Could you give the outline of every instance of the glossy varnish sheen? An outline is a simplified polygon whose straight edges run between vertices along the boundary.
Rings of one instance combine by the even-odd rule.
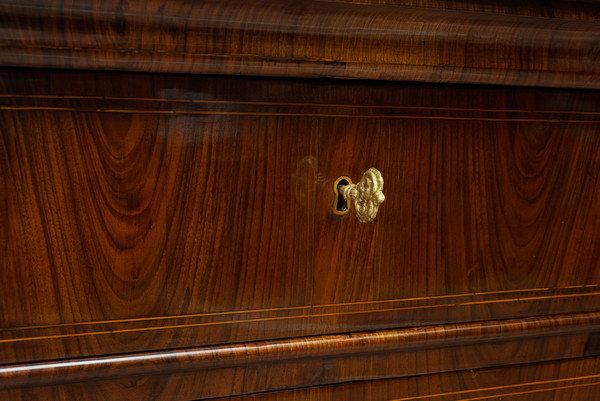
[[[140,76],[116,74],[22,72],[6,70],[1,82],[2,240],[0,354],[4,363],[357,331],[599,310],[600,156],[598,94],[582,91],[439,88],[420,86]],[[360,224],[353,215],[341,218],[331,215],[333,181],[342,174],[357,178],[372,165],[384,173],[386,200],[373,224]]]
[[[133,71],[302,77],[323,77],[561,87],[600,88],[598,43],[600,29],[594,18],[600,14],[600,7],[595,3],[555,2],[459,2],[384,0],[352,1],[272,1],[212,0],[197,2],[178,0],[169,1],[81,0],[74,2],[30,0],[15,2],[5,0],[0,3],[0,62],[3,66],[99,70],[112,69]]]
[[[287,0],[169,0],[0,0],[0,141],[0,400],[165,401],[199,400],[260,401],[476,401],[590,401],[600,399],[600,93],[599,67],[600,7],[597,1]],[[355,215],[333,216],[333,183],[342,175],[357,181],[370,166],[383,172],[386,199],[373,223],[360,224]],[[491,84],[504,87],[443,85],[438,83]]]
[[[600,330],[600,313],[587,313],[445,325],[276,340],[101,357],[86,358],[0,367],[0,397],[12,399],[31,397],[38,392],[64,390],[66,395],[81,392],[82,385],[95,387],[90,393],[101,393],[100,399],[116,400],[134,398],[153,390],[152,396],[146,398],[155,400],[212,398],[216,397],[339,383],[351,381],[403,377],[485,367],[491,364],[498,366],[597,356],[600,352],[596,345],[597,337],[588,333]],[[147,377],[134,387],[119,391],[119,386],[125,386],[137,377]],[[46,391],[35,388],[46,385]],[[563,374],[554,378],[565,379]],[[178,392],[171,389],[181,387]]]
[[[353,383],[337,386],[319,387],[283,392],[217,399],[219,401],[302,401],[306,400],[317,401],[338,401],[353,400],[376,401],[415,401],[419,400],[444,401],[495,401],[499,400],[532,401],[594,400],[600,398],[600,382],[599,377],[600,361],[597,357],[579,360],[560,361],[543,364],[453,372],[424,376],[367,382]],[[429,396],[424,396],[425,391]]]
[[[531,0],[526,1],[514,0],[481,0],[477,1],[461,0],[448,1],[442,0],[332,0],[347,3],[361,3],[395,5],[409,7],[431,8],[452,11],[482,12],[537,17],[581,20],[598,21],[600,18],[600,9],[595,1]]]

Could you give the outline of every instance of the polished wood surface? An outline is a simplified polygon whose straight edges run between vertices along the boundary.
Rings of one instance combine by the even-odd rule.
[[[398,401],[553,400],[588,401],[600,399],[600,91],[600,4],[596,1],[288,0],[226,1],[151,0],[0,0],[0,400],[215,400]],[[341,175],[357,181],[370,166],[382,171],[386,199],[373,223],[361,224],[355,215],[333,215],[334,184]]]
[[[599,94],[586,91],[532,90],[293,81],[5,70],[0,76],[2,191],[2,271],[0,353],[3,363],[9,363],[357,331],[595,311],[600,304],[600,238],[600,191]],[[372,164],[381,170],[386,181],[386,200],[373,224],[360,224],[353,215],[341,218],[331,215],[333,181],[342,174],[357,178]]]
[[[218,398],[217,401],[284,401],[302,401],[306,400],[327,401],[361,400],[368,401],[414,401],[418,400],[445,401],[497,401],[501,400],[530,401],[597,400],[600,396],[600,360],[596,358],[554,362],[545,364],[473,370],[391,380],[374,381],[363,383],[351,383],[339,386],[318,387],[292,391],[255,395],[244,397]]]
[[[40,392],[48,394],[61,389],[76,395],[82,384],[94,385],[95,391],[103,395],[98,399],[115,400],[126,400],[146,394],[145,399],[159,400],[178,399],[200,399],[357,381],[403,377],[450,371],[479,369],[493,365],[511,365],[600,355],[600,349],[594,345],[596,338],[588,332],[600,330],[600,313],[593,313],[435,326],[407,329],[307,337],[291,339],[155,352],[18,365],[0,367],[0,397],[15,399],[14,394],[21,394],[23,398]],[[147,378],[126,391],[118,390],[141,377]]]
[[[103,1],[21,0],[17,2],[4,0],[0,4],[0,63],[4,66],[83,69],[111,69],[137,71],[301,77],[324,77],[586,88],[600,88],[598,39],[600,35],[599,5],[561,2],[521,4],[514,2],[504,5],[488,1],[481,5],[459,2],[453,6],[441,6],[441,1],[368,1],[268,1],[216,0],[197,2],[182,0],[164,2],[156,0],[140,1],[107,0]]]
[[[475,1],[467,0],[455,0],[451,1],[443,0],[330,0],[348,3],[360,3],[394,5],[409,7],[430,8],[452,11],[460,11],[494,13],[535,17],[568,19],[596,21],[600,21],[600,8],[597,1],[555,0],[479,0]]]
[[[510,364],[587,356],[599,350],[586,347],[590,340],[588,332],[600,331],[600,312],[446,325],[322,336],[317,336],[189,349],[72,360],[0,367],[0,389],[56,384],[133,376],[142,376],[160,373],[166,375],[180,371],[213,370],[223,368],[286,361],[293,361],[290,366],[294,368],[298,360],[309,358],[329,359],[329,365],[338,364],[347,372],[337,372],[324,379],[313,376],[313,382],[302,383],[303,386],[355,379],[366,380],[376,378],[442,371],[450,369],[470,369],[482,367],[491,360],[497,363]],[[444,347],[457,347],[452,350],[453,359],[446,354],[438,362],[424,363],[422,369],[407,369],[406,360],[399,367],[389,362],[399,358],[399,353],[406,359],[406,351],[416,351],[426,349],[437,349]],[[474,349],[483,354],[492,353],[479,362],[476,358],[455,358],[461,354],[467,355]],[[384,369],[376,369],[374,364],[364,364],[372,359],[387,360]],[[483,343],[499,343],[487,348]],[[549,341],[550,335],[559,341]],[[410,355],[414,358],[419,354],[414,352]],[[348,370],[352,371],[352,376],[348,377]]]
[[[252,366],[245,369],[220,369],[183,373],[166,376],[158,374],[120,379],[71,383],[60,385],[0,390],[0,395],[5,399],[29,401],[33,399],[118,401],[135,399],[192,401],[203,395],[212,400],[299,400],[323,401],[328,400],[407,401],[412,400],[460,401],[517,399],[523,401],[585,401],[596,400],[600,393],[599,366],[598,358],[588,357],[533,364],[462,370],[426,375],[410,375],[406,377],[385,379],[366,381],[352,381],[345,384],[326,386],[321,385],[284,391],[285,386],[304,383],[324,374],[335,375],[344,369],[336,370],[331,362],[318,359],[307,359],[297,362],[295,370],[284,364],[265,364]],[[422,367],[412,354],[395,356],[397,361],[406,358],[408,367],[418,372]],[[441,348],[438,354],[450,356],[441,360],[448,363],[451,357],[471,358],[468,354],[453,353]],[[353,361],[371,364],[375,368],[386,362],[381,354],[376,358]],[[414,356],[437,358],[436,351],[431,351],[428,355],[418,351]],[[214,398],[223,393],[244,395],[225,398]],[[348,374],[352,374],[356,366],[345,365]],[[477,361],[482,355],[472,348]],[[482,351],[487,353],[492,347],[483,347]],[[268,389],[268,392],[255,392],[256,389]],[[547,350],[557,349],[557,342]],[[499,350],[506,351],[502,345]]]
[[[485,400],[590,401],[600,398],[600,94],[600,5],[599,1],[485,0],[255,0],[171,0],[0,0],[0,400],[142,400],[465,401]],[[385,199],[374,222],[361,224],[354,211],[345,217],[332,213],[338,177],[347,176],[356,182],[371,166],[383,173]]]

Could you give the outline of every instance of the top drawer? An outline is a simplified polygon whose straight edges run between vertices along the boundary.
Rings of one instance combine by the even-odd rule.
[[[369,83],[351,83],[96,73],[73,73],[5,70],[0,76],[1,251],[0,256],[0,363],[363,330],[597,310],[600,305],[600,140],[600,95],[583,91],[504,89]],[[370,166],[384,174],[386,199],[373,223],[361,224],[352,214],[342,217],[332,214],[334,180],[344,175],[357,181]]]

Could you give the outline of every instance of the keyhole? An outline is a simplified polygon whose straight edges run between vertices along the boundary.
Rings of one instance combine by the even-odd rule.
[[[333,192],[334,192],[333,213],[335,215],[345,215],[349,213],[351,206],[351,201],[345,200],[341,193],[339,189],[341,186],[345,186],[351,184],[352,182],[348,177],[342,176],[337,179],[334,183]]]

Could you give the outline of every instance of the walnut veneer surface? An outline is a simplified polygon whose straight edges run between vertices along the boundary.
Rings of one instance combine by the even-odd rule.
[[[266,400],[592,400],[600,397],[600,111],[597,4],[572,2],[524,3],[415,1],[195,2],[122,2],[0,2],[0,209],[0,399],[163,400],[231,399]],[[360,224],[354,215],[334,216],[334,181],[343,174],[356,180],[371,166],[383,173],[386,199],[373,223]],[[439,82],[501,84],[505,86],[443,85]],[[377,79],[350,81],[330,77]]]
[[[100,1],[86,0],[2,0],[0,4],[0,64],[50,68],[109,69],[140,71],[300,77],[324,77],[563,87],[600,88],[598,44],[600,33],[598,18],[600,7],[597,3],[547,1],[485,1],[481,2],[449,1],[386,1],[208,0],[196,2],[187,0]]]

